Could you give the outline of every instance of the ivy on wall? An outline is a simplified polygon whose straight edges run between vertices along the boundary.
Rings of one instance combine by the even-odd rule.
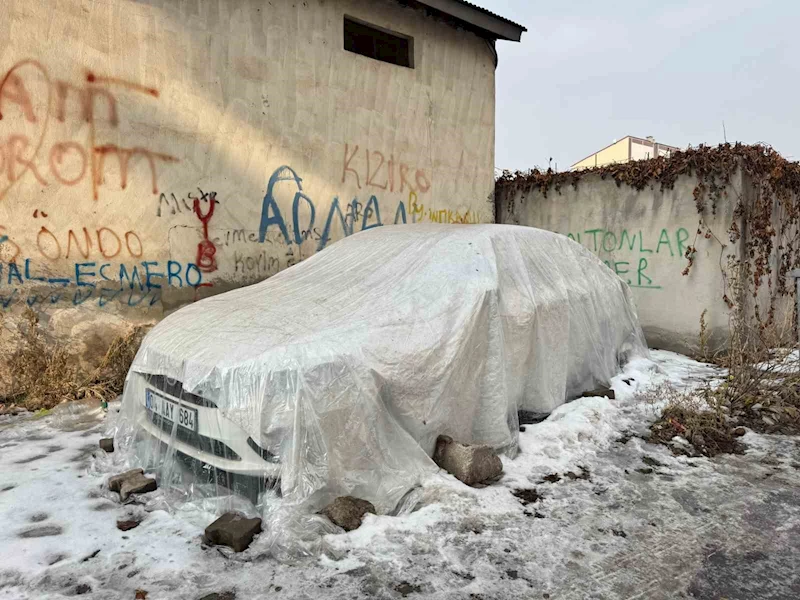
[[[496,183],[496,197],[512,200],[517,193],[539,192],[545,197],[552,192],[559,193],[564,186],[578,187],[583,177],[599,175],[602,180],[612,178],[619,187],[626,185],[637,190],[658,186],[663,190],[672,189],[679,176],[695,177],[697,181],[692,198],[699,216],[697,237],[714,240],[724,247],[729,243],[741,245],[740,259],[722,268],[727,281],[727,270],[736,269],[738,273],[746,273],[747,281],[743,291],[757,297],[765,282],[769,292],[769,310],[767,315],[760,314],[758,303],[754,308],[754,317],[763,328],[774,319],[775,298],[793,294],[793,283],[789,275],[790,270],[800,267],[800,204],[797,197],[800,192],[800,163],[787,160],[772,148],[764,145],[725,144],[714,147],[704,146],[674,152],[670,156],[608,165],[579,171],[555,172],[551,169],[510,172],[505,170]],[[732,221],[727,226],[727,241],[717,237],[706,223],[706,219],[716,215],[720,202],[735,201]],[[697,247],[693,244],[687,247],[685,257],[687,262],[682,274],[688,275],[694,263]],[[730,183],[739,170],[743,174],[746,189],[736,191]],[[731,309],[735,302],[728,296],[727,285],[722,298]],[[736,198],[729,198],[732,191]]]

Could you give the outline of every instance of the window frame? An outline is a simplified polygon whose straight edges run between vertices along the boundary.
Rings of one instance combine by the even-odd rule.
[[[347,52],[361,56],[387,64],[404,68],[415,69],[415,50],[414,37],[409,35],[385,28],[348,14],[343,14],[342,25],[342,48]],[[360,26],[380,32],[398,39],[406,41],[408,46],[408,65],[389,61],[362,53],[355,50],[351,50],[346,47],[346,30],[348,21]]]

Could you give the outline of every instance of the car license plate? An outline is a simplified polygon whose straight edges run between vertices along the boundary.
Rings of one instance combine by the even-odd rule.
[[[193,432],[197,432],[197,410],[185,407],[175,402],[169,400],[147,388],[146,390],[145,406],[147,410],[162,417],[165,420],[178,424],[178,426]]]

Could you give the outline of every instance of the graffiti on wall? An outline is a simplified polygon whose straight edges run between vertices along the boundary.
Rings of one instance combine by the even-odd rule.
[[[35,235],[35,252],[40,258],[50,261],[80,257],[87,259],[93,256],[107,259],[116,258],[120,256],[137,259],[144,255],[144,247],[140,236],[133,230],[123,231],[112,227],[88,228],[89,227],[73,228],[63,231],[42,224]],[[21,254],[23,250],[12,238],[4,226],[0,225],[0,261],[14,263]]]
[[[115,300],[130,307],[138,306],[149,307],[159,302],[164,287],[181,288],[185,287],[198,288],[203,282],[202,272],[196,264],[173,261],[141,261],[136,263],[93,261],[72,262],[70,272],[53,276],[47,265],[27,258],[19,262],[0,263],[0,307],[9,308],[12,304],[25,302],[29,305],[66,303],[76,306],[94,299],[100,308]]]
[[[24,302],[30,306],[68,302],[76,306],[95,298],[100,308],[116,300],[129,307],[148,307],[160,302],[163,287],[181,288],[190,287],[195,289],[209,285],[203,279],[203,273],[209,270],[191,262],[145,260],[145,247],[139,234],[134,230],[125,231],[112,227],[59,229],[41,225],[36,235],[34,247],[22,249],[14,240],[5,227],[0,226],[0,307],[5,308]],[[46,218],[47,214],[37,209],[33,218]],[[212,209],[200,215],[207,221],[213,213]]]
[[[216,252],[216,247],[214,242],[209,239],[209,233],[208,226],[210,221],[213,216],[215,207],[217,203],[215,192],[210,192],[208,199],[206,212],[204,214],[199,198],[195,198],[193,204],[193,211],[202,224],[202,234],[203,238],[197,245],[196,263],[199,269],[204,272],[211,272],[216,271],[217,267],[215,256]]]
[[[263,243],[271,227],[278,230],[287,246],[293,243],[299,245],[311,238],[317,241],[317,251],[324,249],[331,239],[335,228],[345,237],[353,234],[357,229],[361,231],[384,225],[386,221],[393,224],[423,222],[427,216],[430,222],[460,223],[478,223],[477,215],[469,210],[461,211],[427,209],[418,202],[417,191],[410,190],[407,201],[401,200],[387,210],[382,210],[381,203],[377,195],[371,194],[365,202],[358,198],[343,204],[337,196],[332,199],[326,215],[318,215],[316,204],[304,191],[301,177],[290,166],[281,166],[274,171],[269,179],[262,205],[259,235],[259,241]],[[283,182],[290,182],[295,191],[291,205],[291,237],[285,219],[276,198],[276,187]]]
[[[649,237],[646,232],[624,228],[620,230],[609,230],[601,228],[587,229],[582,232],[566,233],[567,237],[580,243],[600,256],[609,267],[632,287],[648,289],[661,289],[662,287],[655,279],[653,268],[655,257],[682,259],[686,251],[689,234],[687,229],[680,227],[672,231],[662,227],[657,237]]]
[[[431,178],[424,169],[412,167],[405,163],[396,161],[392,155],[387,158],[382,152],[366,148],[360,149],[359,145],[352,145],[345,143],[344,150],[341,183],[353,182],[359,190],[363,187],[372,187],[386,191],[402,193],[406,191],[417,193],[427,193],[431,187]]]
[[[156,99],[160,96],[157,89],[114,77],[105,77],[86,70],[82,82],[71,82],[53,77],[39,61],[28,59],[17,62],[0,79],[0,125],[6,133],[0,140],[0,201],[25,176],[33,177],[42,186],[76,186],[87,181],[92,199],[99,200],[100,190],[107,182],[108,172],[115,168],[120,189],[126,189],[132,169],[139,164],[145,165],[149,173],[151,192],[158,195],[158,169],[165,164],[179,162],[176,157],[141,145],[123,146],[103,140],[103,132],[114,132],[113,140],[118,137],[117,129],[120,121],[119,94],[132,94]],[[74,130],[74,124],[86,125],[86,140],[75,141],[74,134],[63,140],[58,134]]]
[[[39,304],[69,302],[76,306],[95,299],[100,307],[117,300],[129,306],[152,306],[160,301],[162,289],[188,287],[196,289],[213,286],[207,274],[263,279],[324,248],[334,239],[389,223],[478,223],[479,217],[472,209],[443,209],[420,199],[432,189],[432,176],[426,169],[395,159],[393,154],[345,142],[342,159],[341,183],[360,191],[349,199],[327,198],[320,206],[305,191],[302,178],[289,166],[279,166],[268,179],[257,231],[246,231],[247,242],[258,244],[259,248],[234,250],[232,255],[222,256],[218,251],[243,234],[245,229],[229,229],[223,246],[218,234],[217,193],[200,190],[186,194],[159,189],[159,175],[178,158],[145,144],[124,141],[125,100],[133,99],[140,108],[160,99],[156,88],[86,70],[78,80],[52,72],[36,59],[15,62],[0,78],[0,202],[24,180],[48,189],[67,187],[98,201],[104,189],[128,189],[134,179],[145,183],[147,193],[158,197],[156,217],[185,215],[200,237],[183,261],[147,261],[146,240],[154,257],[162,256],[163,249],[153,247],[150,238],[132,229],[90,220],[71,220],[69,228],[52,225],[45,211],[30,205],[36,227],[15,239],[6,224],[0,224],[0,306],[6,308],[16,303]],[[291,193],[287,199],[277,193],[288,186]],[[264,249],[265,242],[284,247]]]

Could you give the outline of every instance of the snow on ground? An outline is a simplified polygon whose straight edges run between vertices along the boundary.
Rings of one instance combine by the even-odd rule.
[[[800,368],[800,352],[796,349],[774,349],[774,354],[770,361],[760,363],[756,366],[763,371],[771,372],[775,374],[784,374],[789,375],[796,374]]]
[[[639,438],[664,402],[658,386],[666,382],[683,391],[721,375],[719,371],[675,354],[653,351],[651,360],[635,360],[612,382],[617,399],[583,398],[559,407],[544,423],[528,425],[520,437],[521,453],[513,460],[503,458],[505,475],[499,483],[480,489],[466,487],[447,474],[436,475],[414,493],[400,516],[367,516],[361,528],[348,534],[323,534],[332,530],[320,516],[297,520],[305,533],[302,544],[276,545],[280,538],[265,532],[241,555],[200,546],[202,530],[214,518],[213,505],[176,505],[163,489],[149,495],[145,506],[122,507],[104,484],[114,469],[114,455],[92,457],[105,426],[102,410],[85,405],[65,405],[42,419],[0,417],[0,598],[134,598],[137,588],[148,592],[147,599],[197,599],[210,592],[236,591],[236,598],[348,598],[361,597],[518,598],[800,598],[800,443],[794,438],[746,434],[747,454],[712,459],[675,457],[662,446],[649,445]],[[116,520],[132,510],[146,517],[140,526],[124,533],[116,528]],[[309,556],[298,556],[298,548],[310,549]]]

